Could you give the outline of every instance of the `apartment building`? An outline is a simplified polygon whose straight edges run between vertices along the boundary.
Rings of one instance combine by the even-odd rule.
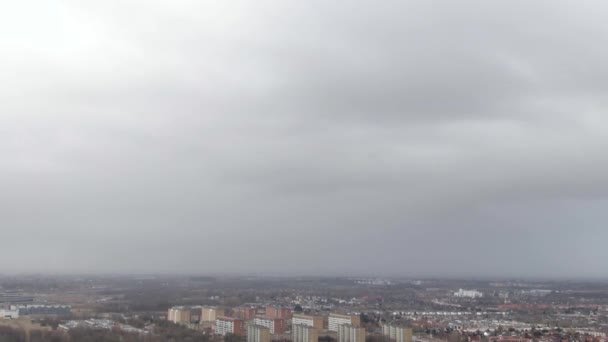
[[[252,324],[247,324],[247,342],[271,342],[271,333],[269,328],[263,326]]]
[[[337,342],[365,342],[366,336],[366,332],[364,328],[360,328],[356,326],[348,324],[339,324],[337,330],[337,338],[338,336]]]
[[[177,306],[169,309],[168,310],[167,320],[177,324],[189,324],[191,321],[191,309],[186,307],[181,306]]]
[[[292,310],[288,308],[271,306],[267,306],[265,309],[265,316],[268,317],[287,319],[291,319],[292,317]]]
[[[328,320],[328,330],[336,332],[338,331],[338,326],[344,324],[351,325],[356,327],[360,327],[360,317],[357,315],[345,315],[333,313],[330,313]]]
[[[310,327],[312,327],[318,330],[322,330],[324,327],[324,318],[321,316],[315,316],[300,314],[293,314],[292,321],[292,325],[304,325]]]
[[[319,330],[313,327],[307,325],[297,324],[292,324],[292,342],[318,342],[318,336]]]
[[[411,328],[400,326],[389,324],[382,324],[382,332],[384,336],[395,342],[413,342],[413,333]]]
[[[253,307],[238,307],[233,309],[234,316],[241,319],[246,320],[250,320],[254,319],[257,314],[257,309]]]
[[[212,322],[216,321],[217,317],[224,316],[225,316],[225,310],[222,308],[220,308],[212,306],[203,306],[201,310],[201,314],[200,319],[201,322]]]
[[[245,336],[246,332],[245,328],[245,324],[243,320],[235,318],[223,316],[219,316],[216,318],[215,329],[215,334],[224,336],[229,333],[239,336]]]
[[[252,321],[254,325],[258,325],[266,327],[270,329],[270,333],[272,334],[285,332],[287,324],[286,320],[280,318],[266,317],[255,317]]]

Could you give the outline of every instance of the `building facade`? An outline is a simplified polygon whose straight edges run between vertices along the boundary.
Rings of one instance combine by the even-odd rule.
[[[310,326],[306,325],[298,324],[292,324],[292,342],[318,342],[318,336],[319,330]]]
[[[247,327],[247,342],[271,342],[271,334],[270,329],[266,327],[253,324],[249,324]]]
[[[217,317],[223,316],[226,314],[225,313],[224,309],[211,306],[203,306],[201,310],[201,314],[200,319],[201,322],[212,322],[216,321]]]
[[[71,306],[65,305],[39,305],[28,304],[24,305],[11,305],[10,308],[12,310],[16,310],[19,312],[19,316],[67,316],[71,314]]]
[[[0,292],[0,304],[5,304],[30,303],[34,302],[34,297],[30,295],[23,293],[19,291],[2,291],[4,292]]]
[[[287,319],[291,319],[292,317],[292,310],[288,308],[271,306],[267,306],[265,309],[265,316],[268,317]]]
[[[178,307],[173,307],[168,310],[168,313],[167,320],[177,324],[189,324],[191,321],[191,309],[186,307],[180,306],[176,306]]]
[[[218,316],[216,319],[215,330],[215,334],[223,336],[230,333],[239,336],[245,336],[246,332],[245,329],[245,325],[243,320],[235,318],[222,316]]]
[[[251,320],[255,318],[257,314],[257,309],[253,307],[238,307],[233,309],[234,315],[234,316],[244,320]]]
[[[479,291],[475,290],[469,290],[459,289],[459,291],[453,293],[455,297],[464,298],[479,298],[483,297],[483,293]]]
[[[303,325],[307,326],[312,327],[318,330],[322,330],[324,327],[324,321],[323,317],[319,316],[313,316],[301,314],[293,314],[292,321],[292,325]]]
[[[366,333],[364,328],[360,328],[353,325],[347,324],[339,324],[337,332],[337,342],[365,342],[366,337]]]
[[[271,334],[282,333],[286,331],[286,320],[280,318],[264,317],[255,317],[253,320],[253,324],[263,326],[269,328]]]
[[[328,330],[336,332],[338,331],[338,326],[344,324],[351,325],[356,327],[360,327],[360,317],[355,315],[345,315],[333,313],[330,313],[328,320]]]
[[[388,324],[382,324],[382,332],[384,336],[388,338],[392,341],[399,342],[413,342],[413,335],[412,328],[405,327]]]

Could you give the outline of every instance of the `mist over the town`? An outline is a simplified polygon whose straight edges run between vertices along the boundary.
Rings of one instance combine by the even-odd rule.
[[[330,275],[363,275],[429,277],[606,278],[608,249],[608,3],[598,1],[220,1],[27,1],[2,2],[0,13],[0,273],[110,273]]]

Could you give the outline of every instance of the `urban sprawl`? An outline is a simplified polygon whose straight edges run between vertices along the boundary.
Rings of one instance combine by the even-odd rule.
[[[0,340],[5,336],[22,336],[21,341],[79,341],[95,335],[98,341],[115,337],[120,341],[236,341],[259,342],[282,341],[305,342],[357,342],[372,341],[419,342],[563,342],[571,341],[605,342],[608,329],[608,282],[412,280],[408,279],[283,277],[169,276],[124,277],[116,276],[47,278],[49,277],[1,277],[0,284]]]

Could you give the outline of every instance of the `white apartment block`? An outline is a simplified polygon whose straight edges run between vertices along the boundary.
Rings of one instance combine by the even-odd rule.
[[[344,324],[356,326],[360,326],[360,320],[359,316],[345,315],[330,313],[328,320],[328,330],[336,332],[338,331],[338,326]]]
[[[313,317],[300,315],[294,315],[292,318],[292,325],[302,325],[310,327],[314,327],[314,321]]]
[[[234,322],[229,320],[217,319],[216,318],[215,331],[216,334],[224,336],[229,333],[233,333],[234,329]]]
[[[292,319],[292,325],[303,325],[307,326],[312,327],[319,330],[323,329],[324,321],[323,317],[319,316],[313,316],[301,314],[293,314]]]
[[[275,327],[275,322],[279,322],[273,318],[269,318],[257,317],[253,319],[253,324],[268,328],[269,329],[271,334],[275,334],[275,330],[280,330],[280,328],[279,327]]]
[[[241,336],[244,336],[246,332],[243,321],[242,320],[229,317],[218,317],[215,322],[215,332],[216,334],[224,336],[229,333]]]

